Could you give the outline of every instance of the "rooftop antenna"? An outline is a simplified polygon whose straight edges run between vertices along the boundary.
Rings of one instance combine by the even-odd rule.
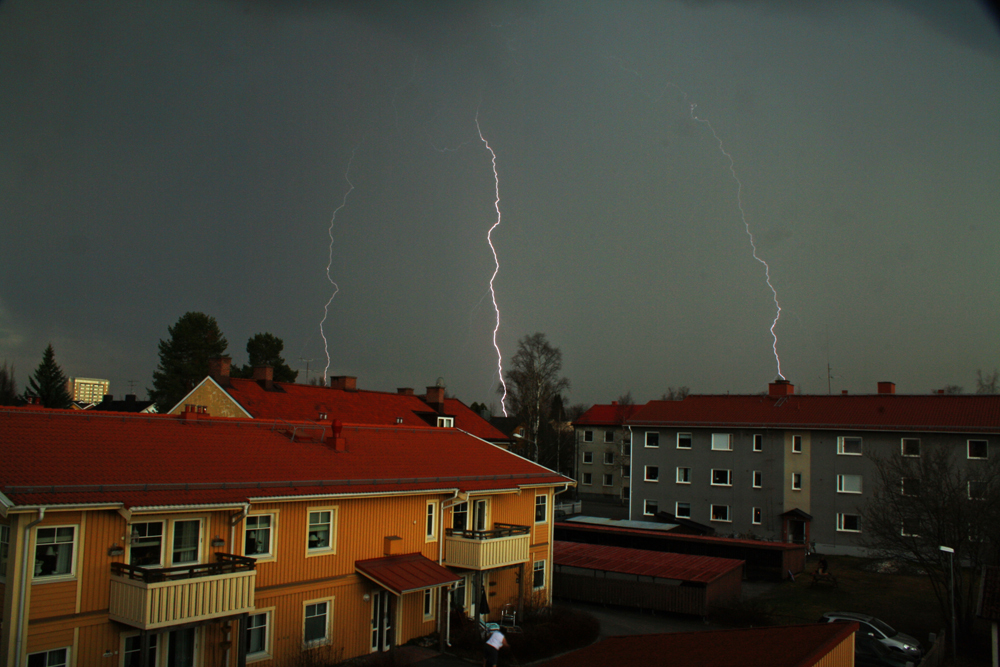
[[[301,358],[300,356],[299,360],[302,361],[306,362],[306,371],[305,384],[309,385],[309,363],[314,359],[309,359]]]
[[[129,386],[129,394],[133,394],[134,392],[134,387],[137,383],[137,381],[133,380],[128,380],[127,383]]]

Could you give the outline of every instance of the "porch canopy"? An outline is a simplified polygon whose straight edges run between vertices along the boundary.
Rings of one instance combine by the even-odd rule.
[[[419,553],[411,553],[357,561],[355,563],[356,571],[394,594],[398,596],[408,593],[458,582],[462,578]]]

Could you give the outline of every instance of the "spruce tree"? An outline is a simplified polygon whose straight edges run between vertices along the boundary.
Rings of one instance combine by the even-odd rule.
[[[60,366],[56,363],[53,346],[49,344],[43,354],[43,359],[29,381],[25,393],[26,400],[30,397],[37,397],[45,408],[52,408],[67,409],[71,407],[72,398],[67,388],[67,379]]]
[[[293,370],[285,361],[281,355],[284,345],[282,339],[270,333],[265,332],[257,334],[248,340],[246,347],[249,363],[240,369],[233,367],[232,377],[252,378],[253,374],[253,368],[260,366],[270,366],[273,370],[273,380],[277,382],[295,383],[299,371]]]
[[[160,363],[153,375],[153,388],[148,390],[149,396],[156,404],[158,412],[170,411],[200,380],[209,375],[209,360],[223,355],[228,344],[214,317],[198,312],[187,312],[172,327],[167,327],[171,338],[159,342]]]

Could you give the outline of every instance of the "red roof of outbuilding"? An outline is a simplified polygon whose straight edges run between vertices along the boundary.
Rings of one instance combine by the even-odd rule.
[[[743,566],[744,561],[732,559],[669,553],[629,548],[560,541],[555,541],[553,556],[555,565],[646,576],[708,584],[719,577]]]
[[[639,528],[589,524],[570,520],[555,523],[555,526],[584,531],[617,533],[632,534],[672,540],[712,544],[721,544],[737,546],[744,546],[767,550],[792,551],[805,549],[804,545],[800,544],[733,538],[699,535],[691,535],[661,530],[650,530]]]
[[[639,405],[626,405],[612,404],[610,405],[594,405],[575,420],[573,422],[574,426],[579,426],[592,425],[596,426],[603,425],[620,426],[643,407]]]
[[[679,401],[650,401],[628,420],[629,425],[640,426],[728,427],[819,428],[865,430],[984,432],[1000,432],[1000,395],[913,395],[879,394],[871,395],[823,396],[819,395],[759,396],[725,395],[690,395]]]
[[[364,560],[355,562],[356,569],[362,574],[398,596],[405,593],[449,584],[462,579],[449,570],[428,559],[419,553],[412,553]]]
[[[245,502],[249,498],[376,493],[441,489],[482,490],[571,482],[568,478],[456,429],[416,426],[404,427],[349,425],[343,427],[344,450],[337,452],[331,424],[216,418],[187,419],[170,415],[137,415],[9,408],[0,410],[0,492],[19,505],[94,503],[123,503],[127,506],[208,504]]]
[[[613,636],[587,647],[561,656],[545,663],[542,667],[638,667],[668,665],[677,667],[813,667],[835,648],[845,641],[858,629],[857,623],[826,623],[820,624],[799,625],[647,635]]]

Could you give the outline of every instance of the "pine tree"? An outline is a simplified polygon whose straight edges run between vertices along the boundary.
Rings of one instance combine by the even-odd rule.
[[[56,363],[53,346],[49,344],[43,354],[43,359],[29,381],[25,393],[25,399],[36,396],[44,407],[66,409],[71,408],[72,398],[67,389],[67,379],[60,366]]]
[[[172,327],[168,327],[169,340],[159,342],[160,363],[153,375],[153,388],[148,390],[149,396],[156,404],[158,412],[168,412],[201,380],[209,375],[209,360],[223,355],[228,344],[214,317],[198,312],[189,312],[182,315]]]
[[[273,370],[273,381],[293,383],[297,380],[298,371],[293,370],[285,361],[281,355],[284,345],[282,339],[270,333],[265,332],[257,334],[247,341],[246,349],[248,354],[249,364],[245,365],[240,369],[233,368],[232,377],[238,377],[249,378],[253,377],[253,368],[261,366],[270,366]]]

